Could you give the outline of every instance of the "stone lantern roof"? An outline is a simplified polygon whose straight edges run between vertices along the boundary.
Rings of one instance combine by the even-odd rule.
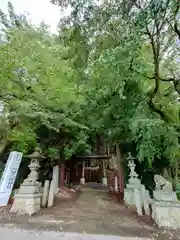
[[[33,160],[41,160],[47,158],[45,157],[42,155],[41,156],[42,150],[38,145],[35,149],[35,150],[32,154],[27,156],[29,158]]]

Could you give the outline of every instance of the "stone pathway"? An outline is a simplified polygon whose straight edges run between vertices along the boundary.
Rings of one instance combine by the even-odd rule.
[[[116,203],[109,198],[106,191],[83,189],[83,192],[75,202],[66,201],[57,203],[53,208],[45,209],[40,213],[29,219],[26,217],[16,217],[14,220],[4,221],[4,226],[10,226],[7,224],[11,224],[28,229],[36,229],[41,231],[48,230],[59,232],[75,232],[83,234],[93,234],[120,236],[124,238],[113,238],[116,239],[127,239],[123,237],[136,237],[136,239],[144,238],[164,240],[169,239],[175,240],[180,239],[180,233],[173,231],[168,231],[160,230],[155,226],[150,218],[146,217],[138,217],[134,211],[129,209],[122,204]],[[82,240],[86,238],[78,238]],[[98,239],[97,237],[92,239]]]
[[[175,236],[174,240],[175,239],[178,239],[174,233],[165,231],[159,231],[153,223],[151,219],[147,217],[138,217],[134,211],[129,209],[122,204],[116,203],[109,198],[107,191],[95,190],[87,189],[83,189],[83,192],[76,202],[61,202],[51,209],[45,209],[40,216],[38,215],[32,218],[30,222],[35,224],[40,222],[47,226],[51,226],[55,229],[57,229],[61,231],[86,233],[91,234],[108,234],[127,237],[139,237],[161,239],[173,239],[172,237]]]
[[[63,223],[71,222],[77,225],[83,225],[87,223],[88,226],[95,223],[95,228],[97,231],[97,225],[102,224],[100,225],[107,226],[112,225],[116,226],[127,227],[131,228],[134,227],[152,229],[154,228],[149,224],[143,224],[137,216],[137,215],[132,212],[127,208],[123,205],[117,204],[110,200],[106,191],[94,190],[85,190],[79,198],[75,203],[69,202],[62,202],[53,208],[44,210],[41,214],[34,217],[31,221],[43,221],[55,222],[55,221]]]
[[[0,228],[0,235],[2,239],[7,239],[7,240],[11,239],[26,240],[70,240],[134,240],[134,238],[128,238],[124,237],[114,236],[108,235],[110,236],[102,235],[95,235],[75,233],[71,233],[61,232],[61,233],[50,231],[40,231],[24,230],[16,228]],[[147,239],[139,238],[138,240],[149,240]]]

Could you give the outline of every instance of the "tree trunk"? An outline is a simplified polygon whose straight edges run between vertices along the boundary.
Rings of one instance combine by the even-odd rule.
[[[0,144],[0,155],[4,152],[8,144],[8,141],[5,140],[4,142]]]
[[[103,154],[105,154],[107,152],[106,147],[105,137],[102,135],[97,135],[97,147],[98,153]]]

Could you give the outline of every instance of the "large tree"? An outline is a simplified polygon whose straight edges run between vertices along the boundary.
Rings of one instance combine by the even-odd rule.
[[[45,25],[37,27],[31,26],[25,18],[17,18],[17,14],[10,13],[10,23],[1,13],[4,26],[4,44],[0,46],[1,66],[0,74],[2,81],[0,96],[8,112],[9,121],[15,126],[12,131],[8,132],[8,139],[13,142],[15,147],[24,148],[26,152],[29,145],[34,146],[38,140],[51,158],[56,160],[61,154],[61,159],[70,159],[73,154],[81,153],[90,151],[90,142],[98,139],[103,148],[106,142],[111,146],[116,145],[121,146],[121,151],[125,145],[124,153],[132,149],[139,160],[144,162],[151,166],[161,162],[161,168],[176,160],[179,154],[179,106],[176,93],[177,89],[174,80],[170,80],[169,72],[167,65],[177,71],[177,64],[172,60],[172,53],[179,53],[172,43],[178,35],[178,25],[177,18],[171,18],[174,8],[170,1],[165,3],[154,1],[128,1],[115,1],[99,4],[95,1],[79,1],[59,1],[62,8],[71,7],[70,15],[62,18],[59,24],[59,33],[55,36],[50,35]],[[165,29],[171,32],[165,35]],[[12,6],[9,11],[13,12]]]
[[[69,59],[63,58],[66,54],[66,47],[56,43],[55,37],[50,34],[46,26],[42,23],[39,27],[35,27],[29,24],[27,19],[20,19],[17,25],[13,22],[14,16],[18,16],[13,12],[13,6],[9,4],[9,20],[1,12],[1,21],[4,27],[3,32],[4,43],[0,46],[1,62],[1,66],[0,75],[2,80],[0,84],[1,85],[0,98],[8,112],[8,121],[14,123],[14,128],[10,127],[7,138],[13,143],[13,147],[24,152],[31,150],[35,146],[36,142],[40,142],[42,147],[48,150],[49,157],[59,158],[60,152],[63,158],[67,159],[71,157],[73,151],[69,145],[69,141],[76,142],[75,150],[78,150],[79,144],[84,145],[83,138],[87,138],[82,133],[83,129],[88,129],[76,118],[76,114],[73,110],[73,106],[78,102],[77,89],[76,84],[73,79],[74,69],[70,66]]]

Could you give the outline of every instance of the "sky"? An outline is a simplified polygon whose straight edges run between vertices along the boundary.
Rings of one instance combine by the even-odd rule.
[[[29,18],[31,19],[32,23],[37,25],[43,21],[47,24],[51,26],[50,27],[51,32],[55,33],[56,31],[56,27],[62,14],[59,9],[58,6],[56,6],[50,3],[50,0],[13,0],[9,1],[13,4],[16,13],[20,13],[21,14],[27,12],[25,13],[29,13]],[[8,0],[0,0],[0,9],[7,13],[7,8]]]

